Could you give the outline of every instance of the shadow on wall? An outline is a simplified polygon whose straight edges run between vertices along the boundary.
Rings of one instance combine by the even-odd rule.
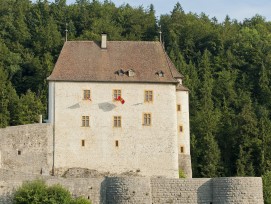
[[[201,185],[199,187],[197,190],[197,203],[213,204],[212,203],[213,198],[212,191],[212,180],[209,180],[207,181]]]
[[[106,202],[106,189],[107,183],[105,178],[101,183],[100,194],[100,204],[105,204]]]

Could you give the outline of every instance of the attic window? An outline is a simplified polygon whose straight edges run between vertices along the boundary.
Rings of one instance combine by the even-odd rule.
[[[120,76],[122,76],[126,73],[121,69],[119,70],[118,70],[114,73],[117,74]]]
[[[163,71],[159,71],[155,73],[160,77],[164,77],[164,72]]]
[[[135,76],[135,71],[132,69],[131,69],[127,71],[129,77],[131,77]]]

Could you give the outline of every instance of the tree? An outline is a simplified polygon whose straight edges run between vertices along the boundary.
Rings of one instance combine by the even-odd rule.
[[[263,180],[263,186],[264,200],[265,204],[271,204],[271,171],[269,171],[265,173],[262,178]]]
[[[29,90],[28,90],[26,94],[21,96],[20,99],[19,108],[18,106],[19,112],[19,124],[28,124],[35,123],[39,121],[39,116],[40,114],[44,114],[44,107],[40,100],[34,93]]]
[[[81,198],[72,198],[70,192],[58,184],[56,185],[51,186],[47,186],[44,181],[40,180],[37,180],[29,182],[23,183],[23,185],[15,192],[13,200],[14,204],[90,204],[90,201],[80,197]]]

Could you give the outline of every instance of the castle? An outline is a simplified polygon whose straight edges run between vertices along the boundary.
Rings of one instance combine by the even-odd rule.
[[[120,173],[128,171],[137,171],[139,175],[152,176],[163,176],[171,178],[178,178],[179,165],[184,170],[188,177],[192,178],[190,155],[190,146],[188,89],[182,85],[183,76],[178,72],[164,50],[160,42],[107,41],[107,36],[103,33],[101,44],[91,41],[71,41],[65,43],[52,73],[48,78],[49,82],[49,121],[54,127],[54,169],[63,168],[80,167],[102,171],[109,171],[115,173]]]
[[[178,72],[164,50],[160,42],[107,41],[107,36],[103,35],[100,43],[89,41],[69,41],[65,43],[52,73],[48,78],[49,84],[48,122],[44,123],[10,127],[0,129],[0,203],[12,204],[12,192],[25,181],[40,178],[45,180],[49,184],[60,183],[69,189],[74,196],[83,196],[91,200],[95,204],[148,204],[181,203],[185,204],[206,203],[210,204],[229,203],[263,203],[262,183],[261,178],[250,177],[246,178],[206,178],[192,179],[190,150],[189,113],[188,89],[182,85],[183,76]],[[183,170],[187,178],[182,180],[178,178],[179,169]]]

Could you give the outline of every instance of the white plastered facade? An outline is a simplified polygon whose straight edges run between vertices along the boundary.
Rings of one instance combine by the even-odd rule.
[[[180,136],[177,129],[179,121],[176,108],[177,100],[184,104],[187,99],[188,93],[184,92],[176,92],[176,84],[128,83],[106,83],[84,82],[57,82],[49,81],[49,122],[53,123],[55,127],[54,133],[55,139],[55,151],[54,168],[64,168],[79,167],[115,173],[120,173],[130,171],[137,171],[139,174],[147,176],[163,176],[171,178],[178,177],[178,146]],[[113,89],[120,89],[122,92],[122,97],[126,102],[123,104],[113,100]],[[144,102],[144,90],[153,90],[153,102]],[[143,113],[151,113],[151,126],[143,126]],[[121,116],[122,127],[118,128],[113,127],[113,116]],[[90,116],[90,127],[82,127],[82,116]],[[91,90],[91,100],[83,100],[83,90]],[[189,131],[189,127],[182,119],[185,132]],[[190,150],[188,144],[185,151],[189,154]],[[82,146],[82,140],[85,140],[85,146]],[[116,147],[116,141],[118,141],[118,147]],[[186,107],[185,103],[182,107]]]

